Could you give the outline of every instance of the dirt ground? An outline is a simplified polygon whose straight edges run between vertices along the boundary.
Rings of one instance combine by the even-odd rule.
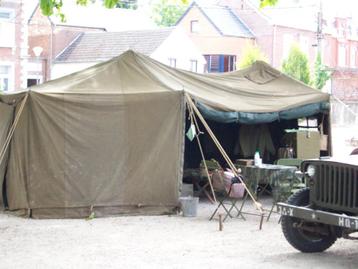
[[[247,216],[247,220],[237,219],[230,219],[225,222],[223,231],[218,231],[218,220],[207,220],[215,206],[207,202],[200,202],[197,217],[191,218],[178,216],[134,216],[103,218],[88,220],[37,220],[15,217],[4,213],[0,214],[0,268],[259,268],[332,268],[357,268],[358,260],[358,253],[357,242],[345,240],[338,240],[334,246],[324,253],[316,254],[302,254],[291,247],[283,237],[278,221],[279,215],[273,215],[270,221],[264,223],[263,230],[259,230],[259,218],[255,216]],[[265,207],[269,207],[271,201],[268,197],[264,201]],[[253,209],[253,205],[248,205],[246,209]]]

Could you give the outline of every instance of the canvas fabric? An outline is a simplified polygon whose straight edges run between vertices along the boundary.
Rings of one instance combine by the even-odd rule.
[[[3,146],[4,145],[9,132],[13,117],[14,107],[5,103],[0,102],[0,113],[1,117],[0,124],[0,150],[2,150]],[[2,163],[0,163],[0,186],[3,186],[3,183],[6,169],[7,165],[8,154],[9,150],[8,149],[5,153],[4,159]],[[3,209],[4,207],[2,193],[2,188],[0,188],[0,209]]]
[[[118,214],[161,214],[173,211],[178,204],[179,191],[182,174],[185,130],[184,125],[185,108],[184,93],[188,93],[197,101],[216,109],[224,111],[269,112],[327,100],[328,96],[291,79],[261,63],[247,70],[221,75],[204,75],[173,69],[145,56],[129,51],[109,61],[70,75],[29,89],[25,92],[11,95],[0,95],[1,109],[6,110],[9,104],[16,113],[1,112],[0,125],[0,140],[1,144],[14,116],[19,110],[19,101],[28,93],[28,98],[13,136],[5,164],[0,170],[1,180],[6,179],[6,193],[10,210],[18,214],[41,218],[84,217],[94,212],[99,216]]]
[[[142,55],[136,54],[135,59],[150,76],[155,77],[162,84],[173,90],[182,90],[188,93],[197,101],[217,110],[226,111],[261,113],[277,112],[309,104],[329,102],[329,94],[314,89],[284,74],[265,63],[260,61],[245,69],[233,72],[214,74],[200,74],[182,70],[174,69],[147,57]]]
[[[141,208],[152,207],[176,207],[179,193],[180,164],[182,139],[183,97],[180,92],[169,92],[135,95],[104,95],[98,96],[78,95],[44,94],[31,92],[14,137],[9,162],[7,189],[9,206],[10,210],[31,208],[34,216],[38,212],[47,212],[50,216],[57,217],[57,211],[63,217],[75,215],[70,208],[87,208],[87,213],[90,207],[136,207]],[[53,211],[47,209],[58,209]]]
[[[34,88],[35,91],[48,92],[71,92],[91,94],[96,93],[137,93],[159,91],[184,91],[190,94],[195,100],[207,105],[212,108],[224,111],[251,112],[258,113],[277,112],[310,104],[329,101],[329,95],[306,85],[284,74],[265,63],[260,61],[245,69],[233,72],[217,74],[200,74],[172,68],[143,55],[129,51],[109,61],[71,75],[46,83]]]

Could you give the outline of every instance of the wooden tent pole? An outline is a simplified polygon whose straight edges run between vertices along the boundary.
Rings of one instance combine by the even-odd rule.
[[[191,98],[188,93],[185,93],[186,98],[189,104],[195,112],[198,117],[203,124],[205,128],[209,134],[219,150],[236,177],[240,180],[248,194],[254,203],[256,207],[260,212],[262,214],[263,214],[263,210],[262,205],[258,202],[257,201],[254,196],[244,182],[242,181],[240,176],[239,176],[236,168],[216,137],[200,112],[193,102]]]
[[[206,174],[207,174],[207,176],[210,188],[214,201],[215,202],[217,202],[216,196],[214,190],[212,182],[208,169],[205,159],[204,153],[202,148],[201,143],[199,138],[200,130],[194,114],[194,112],[191,106],[188,103],[189,114],[191,121],[195,123],[195,125],[199,133],[195,135],[199,148],[203,162]]]

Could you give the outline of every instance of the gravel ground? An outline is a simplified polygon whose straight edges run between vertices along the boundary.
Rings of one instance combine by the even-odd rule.
[[[302,254],[293,249],[285,240],[277,223],[279,216],[274,214],[270,221],[264,223],[263,230],[258,230],[259,218],[255,216],[247,216],[247,220],[237,219],[230,219],[225,222],[223,231],[218,231],[218,220],[207,221],[210,214],[214,209],[214,205],[204,202],[200,202],[198,210],[198,217],[192,218],[177,216],[131,216],[94,219],[89,221],[80,219],[74,220],[39,220],[27,219],[11,216],[4,213],[0,214],[0,268],[183,268],[259,268],[306,268],[357,268],[358,260],[358,253],[357,242],[345,240],[338,240],[334,246],[324,253],[316,254]],[[270,202],[267,197],[264,203],[268,208]],[[253,206],[248,204],[247,208],[252,210]]]

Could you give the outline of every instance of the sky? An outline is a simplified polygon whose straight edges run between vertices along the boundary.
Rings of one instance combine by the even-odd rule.
[[[331,18],[337,16],[347,16],[352,17],[354,24],[358,26],[358,0],[279,0],[277,6],[273,7],[268,7],[264,9],[276,9],[289,10],[294,7],[309,8],[311,9],[319,7],[319,3],[322,2],[323,11],[324,17]],[[39,0],[23,0],[29,13],[31,13],[31,10],[35,7]],[[148,12],[148,4],[155,0],[138,0],[138,6],[144,9]],[[75,0],[64,0],[64,5],[74,3],[77,1]],[[208,3],[219,0],[206,0]],[[259,3],[259,0],[250,0],[253,2]]]

